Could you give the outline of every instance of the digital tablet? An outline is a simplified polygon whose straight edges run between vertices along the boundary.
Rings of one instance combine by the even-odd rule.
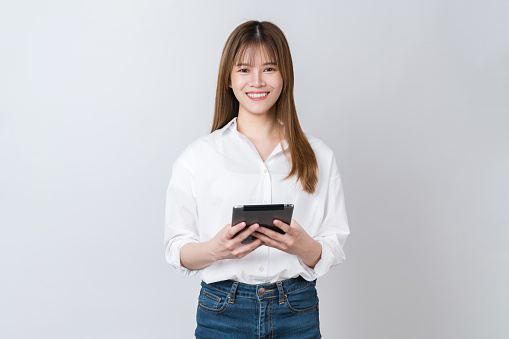
[[[233,207],[232,220],[231,226],[234,226],[241,222],[246,222],[246,228],[251,225],[257,223],[262,227],[268,228],[279,233],[284,234],[282,230],[273,224],[274,219],[277,219],[289,225],[291,223],[294,206],[293,204],[267,204],[265,205],[238,205]],[[251,235],[242,242],[243,244],[252,242],[254,239]],[[234,237],[243,231],[243,230],[234,235]]]

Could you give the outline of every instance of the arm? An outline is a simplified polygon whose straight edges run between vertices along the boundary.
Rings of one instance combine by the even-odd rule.
[[[344,244],[349,233],[349,229],[345,207],[343,189],[338,169],[334,157],[331,157],[330,168],[326,182],[323,186],[326,190],[321,198],[324,202],[323,209],[323,216],[320,224],[316,232],[311,236],[294,220],[288,225],[276,220],[273,224],[287,233],[283,235],[262,227],[253,235],[262,240],[265,245],[276,248],[288,253],[297,255],[303,264],[307,265],[309,273],[317,277],[323,275],[333,266],[338,264],[345,260],[343,249]]]
[[[198,218],[194,174],[190,165],[193,159],[190,151],[184,151],[181,156],[177,159],[173,165],[172,174],[167,192],[166,201],[166,213],[164,234],[165,254],[167,262],[188,276],[198,273],[198,269],[191,269],[186,267],[181,264],[180,255],[180,251],[186,244],[199,242],[198,223]]]
[[[322,258],[317,264],[314,269],[316,274],[319,276],[328,272],[331,267],[339,264],[344,261],[346,257],[343,249],[347,238],[350,233],[345,206],[343,188],[339,174],[330,180],[330,184],[328,189],[323,219],[320,229],[314,237],[315,240],[321,243],[322,247]]]
[[[246,227],[246,223],[242,222],[232,227],[228,224],[210,240],[205,242],[191,242],[184,245],[180,251],[180,257],[181,265],[189,269],[197,270],[205,267],[219,260],[228,259],[239,259],[258,248],[263,243],[259,239],[247,244],[240,243],[259,228],[259,224],[253,224],[244,232],[240,233],[237,237],[233,238],[235,234]]]
[[[292,219],[290,225],[286,224],[279,220],[274,220],[274,225],[278,227],[286,233],[284,235],[276,232],[264,227],[259,228],[257,232],[253,235],[262,241],[266,245],[297,256],[310,268],[314,268],[321,258],[322,250],[322,245],[311,237],[294,219]]]
[[[166,258],[171,265],[180,270],[187,276],[194,275],[201,269],[219,260],[241,258],[256,249],[263,243],[259,239],[247,244],[240,243],[258,228],[257,224],[251,225],[248,229],[237,236],[233,237],[236,233],[246,227],[245,222],[234,226],[227,225],[212,238],[208,241],[200,242],[198,226],[199,222],[197,210],[195,182],[192,167],[188,165],[192,160],[192,153],[184,152],[174,164],[171,178],[167,193],[166,208],[165,236]]]

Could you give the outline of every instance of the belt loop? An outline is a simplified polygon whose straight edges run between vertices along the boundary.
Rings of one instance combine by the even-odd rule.
[[[283,282],[280,281],[276,282],[279,292],[279,303],[280,305],[284,303],[285,302],[284,298],[285,296],[283,288],[282,283]]]
[[[234,303],[236,290],[238,285],[238,282],[236,281],[234,281],[231,288],[230,293],[228,296],[229,298],[229,303]]]

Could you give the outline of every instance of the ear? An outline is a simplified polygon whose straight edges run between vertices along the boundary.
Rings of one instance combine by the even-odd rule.
[[[228,84],[230,88],[232,88],[231,79],[229,79]]]

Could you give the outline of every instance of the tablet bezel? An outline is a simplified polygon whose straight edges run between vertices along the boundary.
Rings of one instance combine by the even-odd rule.
[[[282,230],[273,224],[273,220],[277,219],[289,225],[290,225],[294,208],[294,204],[267,204],[263,205],[237,205],[233,207],[231,227],[234,226],[241,222],[246,222],[246,228],[254,223],[258,223],[260,226],[268,228],[281,234],[285,234]],[[250,235],[242,242],[244,244],[252,242],[255,238]],[[243,231],[243,230],[234,235],[234,237]]]

